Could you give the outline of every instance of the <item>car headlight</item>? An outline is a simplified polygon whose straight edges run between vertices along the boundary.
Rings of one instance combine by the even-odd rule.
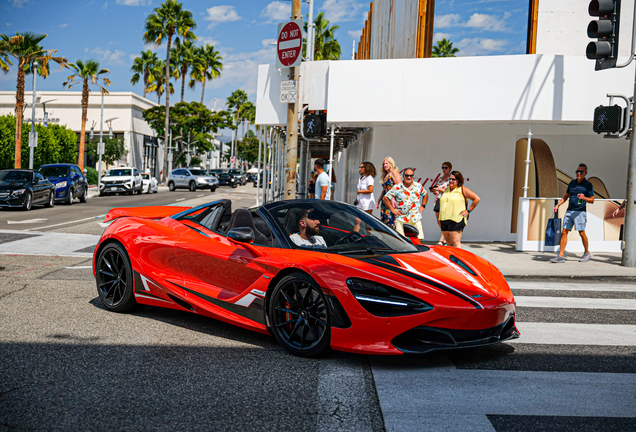
[[[55,184],[55,188],[57,189],[67,187],[67,181],[63,181]]]
[[[233,182],[236,180],[233,178],[230,180]]]
[[[11,194],[13,196],[18,196],[23,194],[24,192],[25,194],[26,189],[16,189],[18,190],[14,190]]]
[[[433,309],[432,306],[414,296],[400,290],[374,282],[355,278],[350,278],[346,281],[349,289],[353,295],[363,308],[373,315],[381,317],[392,317],[412,315],[429,311]]]

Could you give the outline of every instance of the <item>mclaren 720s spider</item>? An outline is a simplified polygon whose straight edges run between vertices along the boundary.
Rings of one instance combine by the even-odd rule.
[[[316,356],[328,349],[379,355],[397,355],[486,345],[520,337],[515,322],[516,301],[501,272],[486,260],[461,249],[415,244],[367,213],[345,203],[315,200],[294,200],[270,203],[254,209],[231,209],[231,200],[221,200],[192,208],[166,206],[111,209],[105,219],[111,223],[104,232],[95,250],[93,264],[99,298],[108,310],[116,312],[132,311],[144,304],[199,314],[272,336],[290,353],[300,356]]]

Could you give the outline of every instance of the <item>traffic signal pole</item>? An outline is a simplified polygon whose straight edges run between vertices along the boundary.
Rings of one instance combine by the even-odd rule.
[[[636,188],[634,184],[636,180],[636,148],[634,128],[636,117],[633,109],[632,116],[628,165],[628,170],[626,194],[625,219],[624,230],[624,247],[622,257],[622,265],[628,267],[636,267]],[[634,96],[636,101],[636,73],[635,71],[634,88]],[[636,28],[633,30],[636,32]]]
[[[285,187],[283,193],[283,199],[287,200],[296,198],[296,174],[298,139],[298,102],[288,104],[287,115],[287,141],[285,159],[286,160],[284,177],[285,181]],[[302,18],[301,0],[292,0],[292,11],[291,15],[293,21]],[[298,80],[299,67],[291,67],[289,70],[289,80]]]

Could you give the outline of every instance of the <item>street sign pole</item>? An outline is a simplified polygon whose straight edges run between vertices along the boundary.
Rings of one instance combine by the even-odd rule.
[[[630,137],[630,144],[628,162],[628,172],[626,194],[624,237],[624,246],[622,258],[622,265],[628,267],[636,267],[636,187],[633,185],[636,180],[636,148],[634,128],[636,117],[634,114],[636,108],[632,114],[632,125]],[[634,89],[634,96],[636,99],[636,78],[635,76]]]

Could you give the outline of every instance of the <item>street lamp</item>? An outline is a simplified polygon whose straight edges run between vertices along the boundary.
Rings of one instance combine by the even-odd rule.
[[[43,105],[44,116],[43,117],[43,124],[46,128],[48,125],[48,113],[46,110],[46,104],[58,100],[56,99],[52,99],[43,102],[39,102]]]
[[[104,93],[102,92],[101,110],[100,121],[100,140],[98,146],[98,188],[101,184],[102,168],[102,156],[105,151],[103,142],[104,106]],[[119,117],[115,117],[106,120],[105,122],[109,124],[109,138],[113,139],[112,138],[112,121]],[[93,134],[93,128],[91,128],[91,139]]]
[[[29,163],[29,169],[33,170],[34,149],[37,145],[37,135],[35,131],[35,115],[36,93],[36,78],[38,63],[33,61],[31,71],[33,75],[32,94],[32,107],[31,128],[31,132],[29,136],[29,146],[30,150]]]

